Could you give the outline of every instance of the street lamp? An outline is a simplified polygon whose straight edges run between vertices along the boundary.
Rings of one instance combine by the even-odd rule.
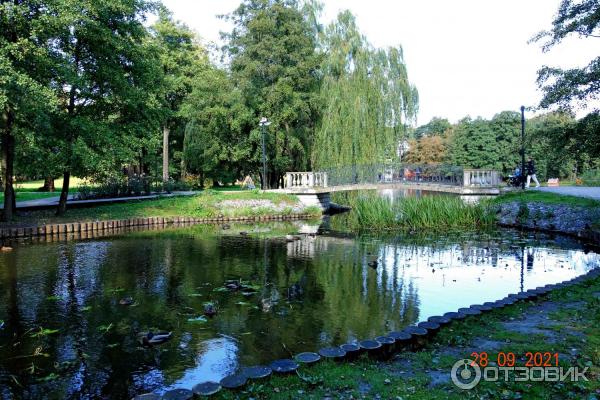
[[[263,169],[262,190],[265,190],[267,187],[267,175],[266,156],[265,139],[266,129],[271,123],[267,118],[263,117],[260,119],[259,126],[261,127],[262,135],[262,153]]]

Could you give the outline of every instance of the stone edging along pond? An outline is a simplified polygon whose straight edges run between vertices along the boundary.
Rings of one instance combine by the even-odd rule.
[[[308,352],[299,353],[292,359],[285,359],[273,361],[269,366],[256,366],[244,368],[239,372],[224,378],[219,382],[206,382],[196,385],[192,390],[186,389],[177,389],[166,392],[163,396],[153,393],[138,395],[134,399],[144,400],[163,399],[190,399],[196,396],[210,396],[224,388],[233,390],[242,388],[249,380],[258,380],[267,379],[272,373],[281,374],[294,374],[301,364],[310,365],[324,359],[339,361],[348,361],[353,360],[361,354],[365,354],[376,359],[389,359],[396,353],[403,351],[412,351],[422,347],[444,326],[466,318],[474,318],[486,312],[505,307],[521,301],[532,300],[543,297],[553,290],[563,288],[580,283],[588,279],[600,277],[600,268],[596,268],[580,276],[561,283],[547,285],[515,294],[510,294],[504,298],[494,302],[490,302],[459,309],[455,312],[449,312],[441,316],[431,316],[428,320],[406,328],[400,331],[392,332],[371,340],[364,340],[357,343],[350,343],[339,346],[320,349],[318,353]]]
[[[93,237],[94,233],[114,233],[117,231],[130,228],[149,227],[186,226],[198,224],[220,224],[234,222],[247,222],[276,221],[308,219],[314,216],[310,214],[280,214],[276,215],[255,216],[239,217],[228,217],[224,216],[208,218],[180,217],[154,217],[96,221],[55,223],[37,226],[13,228],[4,228],[0,229],[0,239],[6,239],[40,237],[56,235],[62,235],[81,234],[81,238]]]

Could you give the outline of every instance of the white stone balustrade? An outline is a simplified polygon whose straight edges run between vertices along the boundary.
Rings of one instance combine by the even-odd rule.
[[[322,187],[327,187],[328,176],[326,172],[287,172],[285,180],[285,188],[288,189]]]
[[[489,169],[463,169],[463,186],[468,187],[494,187],[500,185],[500,177],[498,171]]]

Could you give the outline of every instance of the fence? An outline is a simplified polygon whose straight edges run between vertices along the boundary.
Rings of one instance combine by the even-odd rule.
[[[371,183],[392,183],[413,182],[434,183],[448,185],[458,186],[462,185],[463,179],[463,168],[459,167],[440,164],[441,165],[434,165],[394,164],[394,165],[384,164],[374,164],[370,165],[360,165],[341,168],[333,168],[325,170],[328,176],[329,186]]]
[[[461,167],[442,164],[433,165],[401,164],[370,164],[326,169],[318,172],[290,172],[286,173],[285,187],[290,189],[367,184],[406,183],[424,183],[453,186],[476,187],[497,187],[500,183],[500,177],[498,171],[487,169],[465,169]]]

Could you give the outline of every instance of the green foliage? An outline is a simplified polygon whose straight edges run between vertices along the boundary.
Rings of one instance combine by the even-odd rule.
[[[512,173],[521,162],[521,125],[519,112],[505,111],[496,115],[490,120],[465,118],[440,134],[427,134],[419,139],[409,141],[410,149],[404,161],[423,164],[442,163],[472,168],[492,168],[498,170],[505,176]],[[550,178],[572,178],[575,171],[581,173],[600,166],[600,143],[597,139],[597,133],[600,128],[600,114],[592,113],[578,121],[569,112],[551,112],[526,120],[525,145],[526,156],[535,159],[538,179],[543,180]],[[433,129],[427,125],[439,126],[440,130],[446,127],[444,120],[434,119],[431,123],[420,128],[424,131]]]
[[[87,200],[92,199],[150,195],[151,194],[164,191],[169,192],[175,190],[175,184],[171,181],[166,183],[158,179],[136,176],[126,177],[128,176],[119,176],[89,185],[81,185],[78,189],[78,199]]]
[[[315,40],[312,29],[296,0],[245,0],[228,18],[234,25],[233,31],[225,35],[226,42],[225,51],[230,59],[231,76],[242,97],[244,104],[252,118],[243,124],[242,129],[246,149],[245,164],[252,170],[257,170],[261,159],[261,131],[258,126],[259,117],[267,117],[272,123],[268,130],[266,142],[269,171],[268,181],[273,187],[288,170],[306,170],[309,166],[310,149],[318,105],[316,95],[319,83],[318,72],[320,61],[315,49]]]
[[[313,167],[318,169],[372,163],[395,157],[395,150],[399,140],[406,137],[405,123],[411,121],[416,115],[418,107],[418,95],[416,89],[409,81],[402,48],[374,49],[360,33],[356,24],[355,18],[348,10],[339,14],[337,20],[327,27],[320,37],[320,47],[325,56],[322,64],[323,80],[320,94],[323,104],[322,119],[316,133],[312,157]]]
[[[449,152],[450,164],[473,168],[490,168],[498,170],[505,174],[513,171],[520,162],[520,116],[517,112],[506,111],[498,114],[490,121],[479,118],[474,120],[467,118],[460,121],[454,129],[452,133]]]
[[[182,111],[183,106],[192,90],[194,83],[207,78],[204,74],[205,70],[209,68],[207,53],[201,45],[195,33],[182,23],[174,21],[171,14],[163,7],[159,12],[159,19],[151,28],[152,39],[150,43],[158,55],[161,72],[161,78],[160,83],[155,89],[157,101],[156,105],[156,112],[162,128],[161,135],[166,135],[167,143],[167,160],[163,160],[163,166],[175,172],[181,164],[184,175],[186,170],[185,158],[181,154],[184,149],[184,131],[188,119]],[[168,160],[171,158],[184,163],[169,164]],[[161,140],[158,136],[156,141],[161,150],[164,143],[160,144]],[[163,171],[163,178],[166,177]]]
[[[595,170],[590,170],[585,173],[581,176],[581,179],[584,185],[589,186],[600,186],[600,169],[593,169]]]
[[[560,68],[545,66],[538,71],[538,86],[545,92],[540,104],[541,108],[548,108],[554,105],[568,109],[575,103],[581,106],[585,107],[588,101],[598,99],[600,85],[600,57],[596,57],[586,67],[564,70]],[[567,37],[574,34],[580,37],[597,39],[600,35],[600,3],[596,0],[562,0],[557,13],[552,23],[552,30],[539,32],[531,41],[546,40],[541,48],[546,52],[561,42]]]
[[[431,121],[424,125],[418,127],[414,130],[413,134],[416,139],[419,139],[425,136],[441,136],[445,134],[452,126],[448,120],[444,118],[433,117]]]
[[[2,174],[5,196],[3,220],[11,220],[15,199],[12,184],[14,169],[16,148],[23,142],[28,133],[37,129],[44,129],[48,127],[49,114],[56,110],[58,101],[49,86],[53,76],[53,72],[58,68],[57,53],[46,44],[54,37],[57,22],[53,15],[54,9],[45,1],[33,0],[35,1],[0,1],[0,135],[3,163]]]
[[[53,136],[58,142],[57,150],[60,154],[59,165],[65,176],[58,212],[63,213],[66,207],[66,199],[69,189],[69,177],[72,172],[82,177],[106,177],[119,170],[122,165],[136,156],[131,145],[130,133],[148,127],[146,105],[159,76],[158,64],[154,53],[145,45],[148,33],[143,22],[146,13],[152,11],[154,3],[144,0],[77,1],[73,0],[58,1],[55,12],[59,15],[60,26],[51,44],[53,50],[60,54],[60,64],[51,86],[59,99],[60,105],[52,119]]]
[[[358,229],[377,230],[405,229],[412,230],[443,230],[489,228],[495,225],[495,217],[486,201],[475,204],[468,204],[458,197],[454,196],[438,196],[408,197],[392,203],[387,199],[377,196],[360,196],[352,206],[355,216],[351,218],[351,225]]]
[[[254,172],[246,164],[249,159],[253,157],[250,150],[252,145],[244,131],[245,127],[254,122],[251,114],[244,104],[240,90],[234,86],[228,74],[224,71],[213,67],[208,67],[198,76],[193,85],[193,90],[182,107],[182,113],[188,122],[185,129],[185,134],[183,156],[187,171],[199,175],[201,184],[206,177],[222,183],[233,183],[240,175]]]

